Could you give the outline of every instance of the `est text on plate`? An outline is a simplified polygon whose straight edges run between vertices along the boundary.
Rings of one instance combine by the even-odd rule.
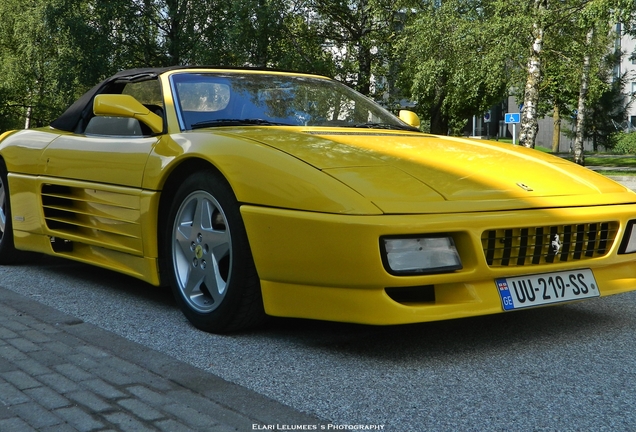
[[[564,271],[497,279],[495,280],[504,311],[543,305],[591,297],[596,297],[600,295],[593,273],[590,269],[580,269],[569,271]]]

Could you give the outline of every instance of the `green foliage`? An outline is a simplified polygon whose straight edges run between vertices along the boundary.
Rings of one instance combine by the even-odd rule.
[[[237,2],[215,0],[1,0],[0,13],[0,130],[47,125],[88,88],[119,70],[140,67],[198,64],[229,66],[261,66],[333,76],[394,109],[406,101],[414,101],[423,123],[436,133],[458,132],[468,117],[481,114],[506,97],[511,88],[525,91],[526,67],[533,40],[533,26],[538,23],[545,27],[538,116],[550,113],[556,104],[565,118],[577,107],[583,55],[593,52],[588,100],[593,120],[584,124],[586,131],[594,131],[600,142],[608,137],[599,124],[608,105],[607,65],[600,60],[607,51],[606,27],[600,28],[592,46],[584,45],[588,28],[601,22],[628,21],[635,8],[633,0],[546,0],[540,16],[535,15],[535,0],[510,1],[496,0],[244,0]]]
[[[614,153],[621,154],[636,154],[636,132],[627,133],[625,132],[619,132],[612,135],[612,139],[614,143],[613,148]]]
[[[3,18],[0,24],[0,74],[3,78],[0,84],[0,90],[5,96],[0,104],[0,111],[4,113],[3,123],[8,123],[12,127],[23,127],[25,123],[31,126],[43,126],[63,109],[83,91],[84,78],[90,74],[77,41],[81,40],[90,44],[90,34],[84,33],[88,28],[76,24],[74,20],[85,21],[80,17],[84,11],[80,1],[68,1],[60,0],[50,1],[38,0],[26,3],[14,0],[4,0],[0,5],[0,14]],[[68,26],[73,22],[74,28]]]
[[[450,0],[439,3],[423,3],[410,17],[399,46],[404,58],[402,69],[402,85],[410,90],[408,96],[417,101],[419,112],[431,121],[431,132],[445,134],[448,130],[457,131],[463,127],[468,117],[487,111],[489,107],[505,98],[510,84],[510,58],[503,42],[496,36],[511,25],[510,21],[498,19],[492,3],[486,0]]]

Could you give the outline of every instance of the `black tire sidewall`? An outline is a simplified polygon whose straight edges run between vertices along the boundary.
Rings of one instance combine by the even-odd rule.
[[[12,222],[12,215],[10,205],[10,197],[8,185],[8,171],[4,160],[0,159],[0,179],[4,185],[5,199],[5,214],[6,218],[5,229],[0,240],[0,263],[12,263],[16,258],[15,254],[16,250],[14,246]]]

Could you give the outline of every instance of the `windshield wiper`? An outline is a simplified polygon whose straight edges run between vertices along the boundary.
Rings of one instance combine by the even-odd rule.
[[[253,118],[255,119],[221,119],[207,120],[195,123],[191,125],[191,129],[194,129],[210,127],[233,126],[255,125],[257,126],[262,125],[271,126],[275,125],[280,126],[289,126],[289,124],[285,123],[268,121],[268,120]]]
[[[349,127],[360,128],[379,129],[402,130],[415,131],[419,131],[419,129],[406,125],[402,125],[386,123],[381,123],[370,122],[366,123],[359,123],[350,125]]]

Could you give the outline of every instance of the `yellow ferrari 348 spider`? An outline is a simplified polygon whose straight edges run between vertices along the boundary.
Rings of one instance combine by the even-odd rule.
[[[170,285],[183,312],[198,329],[225,332],[259,324],[266,315],[373,324],[400,324],[482,315],[624,292],[636,289],[636,193],[585,168],[534,150],[492,142],[431,135],[418,131],[419,120],[413,112],[402,111],[398,117],[334,80],[318,76],[267,71],[177,67],[123,71],[92,88],[47,128],[8,132],[0,136],[0,263],[9,263],[24,251],[36,251],[112,269],[157,285]]]

